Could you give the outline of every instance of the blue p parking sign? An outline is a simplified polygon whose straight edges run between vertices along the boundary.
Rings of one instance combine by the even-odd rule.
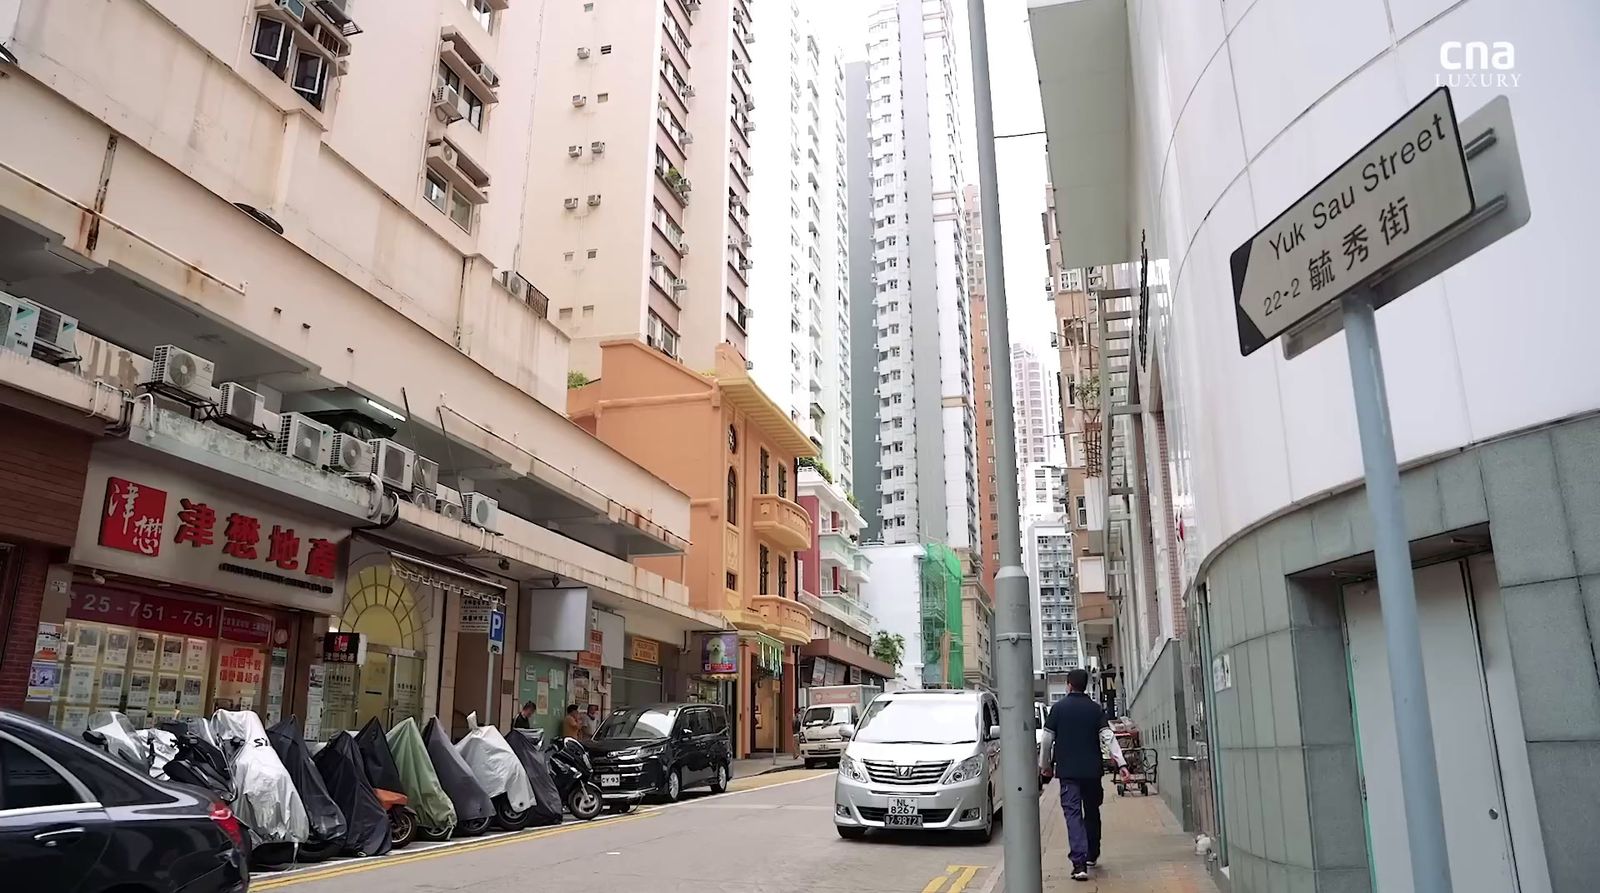
[[[490,614],[488,636],[488,644],[490,653],[498,654],[503,653],[505,636],[505,612],[501,610],[493,610]]]

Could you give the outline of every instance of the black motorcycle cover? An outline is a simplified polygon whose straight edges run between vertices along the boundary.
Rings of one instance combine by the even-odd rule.
[[[520,761],[529,779],[534,795],[535,802],[531,810],[533,818],[530,825],[539,826],[560,824],[563,817],[563,806],[560,794],[551,772],[547,756],[539,750],[534,739],[514,731],[506,739]]]
[[[430,760],[440,783],[454,805],[459,823],[489,818],[494,815],[494,807],[489,796],[455,748],[441,727],[436,716],[428,721],[422,736]]]
[[[355,736],[355,741],[359,750],[367,778],[372,787],[397,793],[404,793],[406,789],[387,741],[386,732],[377,718],[371,718]]]
[[[348,827],[343,846],[344,853],[359,856],[377,856],[388,852],[392,846],[391,829],[387,813],[376,797],[362,764],[362,755],[352,734],[341,731],[312,758],[324,781],[329,793],[345,816]]]
[[[347,831],[345,817],[329,793],[304,741],[296,718],[290,717],[267,729],[267,737],[289,774],[305,808],[313,842],[343,839]]]

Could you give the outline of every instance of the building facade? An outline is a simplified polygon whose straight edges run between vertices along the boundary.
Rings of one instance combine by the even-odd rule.
[[[751,136],[753,165],[768,175],[755,179],[752,193],[751,230],[761,262],[750,273],[750,286],[767,302],[750,326],[750,358],[763,389],[820,444],[820,461],[840,478],[847,492],[854,456],[851,379],[851,343],[843,69],[811,9],[792,0],[763,9],[764,40],[752,51],[760,74],[754,94],[763,113],[773,120]]]
[[[1229,254],[1424,97],[1447,87],[1464,143],[1485,135],[1485,106],[1503,95],[1511,110],[1532,218],[1526,225],[1378,311],[1393,437],[1399,462],[1453,889],[1588,890],[1600,866],[1588,832],[1600,819],[1600,678],[1595,671],[1595,581],[1600,493],[1589,483],[1600,448],[1590,332],[1600,318],[1587,293],[1585,222],[1599,182],[1584,148],[1600,138],[1595,120],[1567,115],[1571,100],[1595,96],[1588,48],[1568,35],[1595,33],[1593,5],[1575,0],[1544,3],[1537,18],[1513,1],[1204,4],[1088,0],[1030,5],[1065,268],[1114,265],[1113,281],[1086,289],[1098,315],[1106,567],[1119,610],[1115,632],[1123,692],[1150,745],[1187,760],[1162,792],[1186,823],[1216,840],[1214,865],[1233,891],[1410,889],[1412,885],[1383,630],[1373,577],[1373,542],[1344,341],[1338,334],[1290,360],[1275,346],[1240,355]],[[1188,628],[1179,634],[1171,606],[1183,606]]]
[[[1085,666],[1077,622],[1074,563],[1071,532],[1065,516],[1058,514],[1026,520],[1023,529],[1024,562],[1029,578],[1035,641],[1034,647],[1036,690],[1041,682],[1046,703],[1052,703],[1066,694],[1066,672]]]
[[[849,150],[865,153],[850,178],[851,218],[871,232],[871,289],[858,285],[857,300],[870,293],[872,315],[856,307],[857,353],[874,361],[858,364],[853,383],[858,411],[857,431],[877,431],[876,456],[864,463],[858,450],[858,486],[878,491],[863,506],[870,532],[890,544],[942,541],[957,549],[978,544],[977,434],[963,206],[965,138],[953,10],[948,0],[897,0],[868,15],[867,60],[852,71],[866,79],[853,102],[846,102]],[[874,332],[870,341],[859,340],[863,322]]]
[[[962,589],[963,571],[959,554],[945,545],[934,543],[893,545],[869,545],[863,548],[874,571],[862,589],[866,605],[881,625],[882,630],[904,639],[904,654],[897,678],[898,686],[916,688],[962,688],[966,684]]]
[[[1065,464],[1061,420],[1061,404],[1057,378],[1032,349],[1014,342],[1011,347],[1011,371],[1013,383],[1017,452],[1019,465],[1042,464],[1061,466]]]
[[[994,411],[991,374],[988,315],[983,254],[983,230],[978,188],[969,184],[964,191],[964,203],[967,232],[969,301],[970,305],[976,418],[976,458],[978,474],[978,513],[979,547],[974,549],[980,565],[979,577],[990,596],[995,592],[994,578],[1000,564],[994,447]]]
[[[623,455],[635,459],[690,496],[692,545],[683,556],[635,559],[640,565],[686,585],[693,606],[721,616],[736,633],[706,638],[704,683],[729,682],[715,693],[732,709],[735,755],[792,750],[791,718],[797,705],[796,647],[811,643],[813,611],[801,600],[803,571],[796,554],[811,548],[814,522],[799,503],[797,458],[815,456],[815,447],[800,427],[751,380],[743,359],[730,345],[718,350],[716,370],[700,374],[632,339],[604,343],[601,378],[571,391],[569,402],[572,420]],[[714,649],[725,658],[737,655],[735,668],[710,667]],[[665,440],[660,432],[669,427],[678,435]]]
[[[805,688],[816,685],[865,684],[881,686],[895,676],[895,668],[871,655],[877,622],[862,600],[861,586],[869,579],[870,564],[859,540],[865,522],[836,481],[827,479],[817,467],[800,467],[799,502],[813,519],[812,544],[797,556],[801,573],[801,601],[812,609],[812,641],[800,648],[800,683],[802,700]]]
[[[752,238],[749,195],[754,166],[750,140],[756,124],[750,43],[755,30],[746,0],[654,0],[628,3],[543,3],[515,12],[542,19],[542,29],[530,37],[542,47],[532,103],[532,140],[526,196],[526,253],[520,269],[557,298],[551,316],[572,339],[572,366],[590,376],[597,375],[601,340],[634,337],[698,369],[709,368],[724,342],[746,355],[751,303]]]
[[[586,701],[608,706],[626,689],[620,652],[633,642],[656,660],[659,696],[683,696],[679,658],[690,635],[723,627],[723,617],[691,607],[687,589],[630,562],[638,556],[683,554],[691,530],[688,497],[572,425],[565,416],[568,338],[547,317],[547,297],[523,276],[524,187],[532,172],[529,127],[541,25],[539,9],[440,0],[357,20],[346,3],[118,3],[11,3],[0,16],[0,105],[13,123],[0,150],[0,275],[11,320],[0,356],[0,405],[27,407],[0,425],[0,487],[28,510],[0,525],[6,567],[0,597],[9,635],[0,659],[0,702],[76,730],[93,710],[118,709],[146,724],[159,715],[207,716],[215,709],[257,710],[267,722],[302,716],[309,740],[363,722],[439,718],[454,732],[469,711],[497,724],[511,715],[530,651],[565,653],[560,683],[583,680]],[[17,307],[50,321],[41,340],[18,339]],[[558,609],[575,620],[558,630],[543,621]],[[491,626],[503,634],[501,653],[490,654]],[[138,58],[115,50],[137,40]],[[12,674],[26,661],[27,688]]]

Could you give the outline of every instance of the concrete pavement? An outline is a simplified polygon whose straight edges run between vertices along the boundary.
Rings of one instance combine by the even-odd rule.
[[[422,893],[474,889],[572,889],[666,893],[829,893],[982,893],[1002,854],[999,838],[984,846],[962,837],[874,834],[859,842],[839,839],[831,822],[833,771],[795,770],[736,779],[732,791],[719,797],[699,792],[679,804],[644,807],[630,814],[425,849],[411,848],[381,859],[344,860],[256,880],[253,892],[340,893],[356,888],[377,888],[389,893]]]
[[[1118,797],[1109,781],[1103,810],[1102,859],[1088,883],[1072,882],[1064,817],[1059,804],[1059,789],[1055,782],[1046,787],[1041,798],[1041,829],[1043,840],[1043,893],[1218,893],[1201,858],[1194,854],[1194,838],[1184,830],[1158,795]]]

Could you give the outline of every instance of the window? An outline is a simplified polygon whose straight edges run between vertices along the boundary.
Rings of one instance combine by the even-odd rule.
[[[424,196],[429,202],[441,211],[445,211],[447,206],[449,189],[443,178],[431,171],[427,171],[424,186]],[[570,261],[570,252],[568,257]]]
[[[1078,527],[1087,527],[1087,519],[1086,498],[1083,496],[1075,496],[1074,501]]]
[[[600,46],[600,51],[602,55],[607,55],[612,53],[613,46],[609,44]]]
[[[594,9],[594,2],[587,2],[583,4],[583,11],[588,12],[592,12]]]
[[[768,546],[762,545],[759,548],[759,566],[758,570],[759,582],[759,594],[768,595],[770,552]]]
[[[726,524],[737,524],[737,473],[730,465],[727,475],[726,508]]]
[[[769,454],[764,447],[759,452],[759,491],[762,495],[766,495],[770,492],[769,471]]]
[[[452,221],[464,230],[470,233],[472,231],[473,213],[474,206],[459,192],[452,191],[450,197],[449,215]]]
[[[323,56],[302,52],[297,53],[296,69],[292,85],[293,89],[303,97],[315,108],[321,109],[324,101],[324,90],[326,82],[326,60]]]
[[[468,7],[473,18],[489,33],[494,33],[496,24],[496,11],[489,0],[467,0]]]
[[[788,498],[788,467],[781,465],[777,468],[778,482],[778,495],[782,498]]]
[[[778,594],[783,595],[789,595],[788,584],[788,559],[781,556],[778,559]]]
[[[593,259],[597,257],[597,249],[592,248],[587,250],[586,254],[586,258]]]
[[[473,91],[463,85],[459,75],[441,60],[436,86],[444,87],[456,94],[458,108],[468,123],[476,129],[483,130],[485,104]]]
[[[601,103],[605,103],[609,101],[609,92],[597,94],[597,102]]]
[[[9,739],[0,739],[0,811],[67,805],[85,802],[86,798],[78,793],[72,784],[34,751]]]
[[[678,333],[670,327],[653,311],[649,311],[647,318],[647,344],[667,355],[676,358],[679,339]]]
[[[725,572],[725,587],[729,590],[737,590],[738,586],[738,582],[737,575],[732,572]]]
[[[252,46],[252,55],[281,78],[285,74],[288,60],[288,49],[290,44],[288,25],[275,19],[262,17],[257,19],[255,35]]]

